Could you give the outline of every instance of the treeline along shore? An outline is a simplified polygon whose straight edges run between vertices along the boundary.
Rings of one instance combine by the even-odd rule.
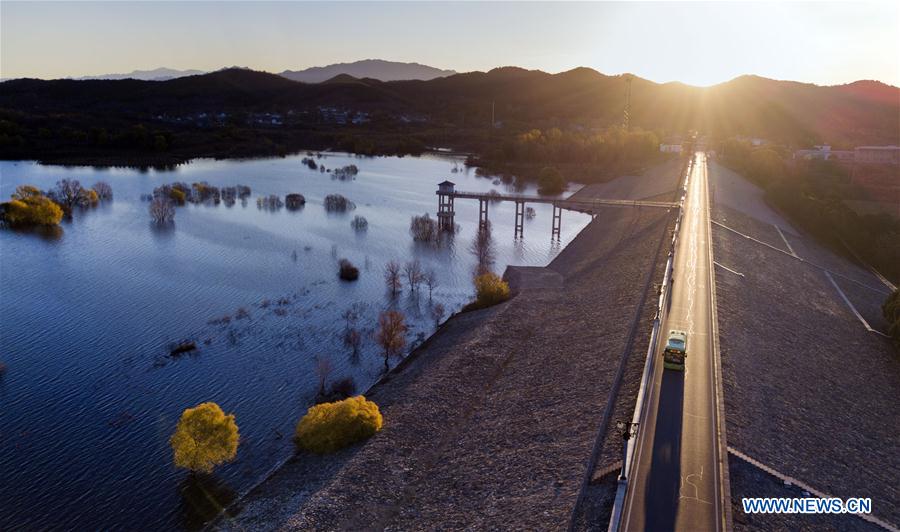
[[[745,76],[708,88],[656,83],[631,75],[607,76],[585,67],[557,74],[507,67],[422,81],[381,81],[341,75],[319,84],[300,83],[272,74],[235,68],[165,81],[115,80],[10,80],[0,83],[0,159],[88,165],[171,166],[199,157],[232,158],[287,155],[303,149],[343,151],[363,155],[416,155],[436,146],[473,154],[470,163],[495,171],[537,177],[546,166],[553,166],[568,180],[597,183],[655,162],[660,141],[699,129],[714,139],[750,134],[788,145],[890,143],[900,136],[898,121],[884,118],[898,115],[897,88],[871,81],[826,87]],[[629,128],[622,128],[626,82],[631,84]]]

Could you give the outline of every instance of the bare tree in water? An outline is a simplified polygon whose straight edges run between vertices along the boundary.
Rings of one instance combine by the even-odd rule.
[[[435,303],[431,308],[431,316],[435,323],[435,327],[438,327],[440,325],[440,321],[443,317],[445,313],[445,309],[444,305],[440,303]]]
[[[432,297],[433,289],[437,286],[438,282],[437,275],[433,269],[429,269],[424,276],[424,282],[428,288],[429,296],[429,300]]]
[[[158,224],[165,224],[173,221],[175,214],[175,208],[173,202],[167,198],[161,197],[156,197],[150,202],[149,209],[150,215],[153,221]]]
[[[378,329],[376,332],[376,340],[383,350],[385,369],[385,374],[390,370],[389,361],[392,356],[399,356],[406,345],[406,333],[408,329],[405,323],[405,318],[402,313],[394,310],[389,310],[379,314],[378,325]]]
[[[67,212],[71,212],[73,208],[81,200],[83,193],[83,188],[79,181],[74,179],[62,179],[57,182],[52,194],[54,200],[61,204],[66,208]]]
[[[345,329],[349,329],[353,327],[356,323],[363,309],[363,305],[359,302],[355,302],[342,313],[341,315],[345,322]]]
[[[495,255],[491,233],[490,224],[488,223],[479,229],[470,247],[470,250],[476,258],[476,276],[489,272],[494,263]]]
[[[318,396],[325,396],[325,389],[328,377],[332,371],[333,368],[331,362],[325,358],[318,358],[316,369],[319,380],[319,385]]]
[[[385,265],[384,274],[386,285],[393,295],[396,295],[402,286],[401,281],[401,268],[400,264],[393,260],[391,260]]]
[[[94,184],[93,188],[97,195],[100,200],[109,200],[113,198],[113,194],[111,186],[107,182],[99,181]]]
[[[362,335],[359,330],[354,327],[350,327],[345,331],[343,340],[345,346],[351,348],[351,361],[355,363],[359,358],[359,351],[362,341]]]
[[[424,279],[424,275],[422,270],[420,261],[417,259],[407,262],[404,266],[403,271],[411,291],[416,292],[419,286]]]
[[[356,327],[357,322],[363,311],[364,305],[359,302],[355,302],[342,313],[342,317],[345,322],[345,327],[343,335],[343,342],[345,346],[351,349],[351,361],[355,363],[359,357],[359,350],[362,340],[362,335]]]

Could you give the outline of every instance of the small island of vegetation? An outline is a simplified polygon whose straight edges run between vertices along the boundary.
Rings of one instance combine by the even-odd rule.
[[[109,184],[99,181],[91,188],[84,188],[78,180],[63,179],[58,181],[55,188],[45,192],[32,185],[19,185],[11,196],[11,200],[0,204],[0,221],[11,227],[46,226],[57,226],[64,216],[70,215],[75,207],[91,207],[103,200],[112,200],[112,190]]]
[[[329,194],[324,198],[324,203],[326,211],[331,212],[345,212],[356,208],[355,204],[347,198],[340,194]]]
[[[50,199],[35,187],[27,185],[18,186],[10,201],[0,204],[0,217],[6,223],[12,226],[35,225],[53,226],[59,224],[63,216],[63,210],[59,205]]]

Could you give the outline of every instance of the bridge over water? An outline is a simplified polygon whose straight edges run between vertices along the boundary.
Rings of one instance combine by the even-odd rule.
[[[551,237],[558,240],[560,236],[561,226],[561,215],[563,209],[596,215],[600,207],[611,206],[624,207],[677,208],[677,203],[671,202],[595,198],[577,200],[517,194],[502,194],[495,192],[488,193],[461,191],[455,189],[455,184],[449,181],[444,181],[438,185],[437,194],[439,198],[437,215],[439,228],[446,231],[453,231],[455,220],[454,204],[456,199],[473,199],[479,201],[479,229],[487,227],[489,204],[494,202],[511,201],[515,203],[515,239],[523,236],[526,203],[537,203],[552,204],[553,210]]]

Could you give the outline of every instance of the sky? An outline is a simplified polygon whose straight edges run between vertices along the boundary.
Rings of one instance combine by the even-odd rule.
[[[704,87],[746,74],[830,85],[872,78],[900,87],[900,1],[798,2],[532,2],[528,3],[360,2],[301,3],[297,2],[18,2],[0,0],[0,78],[55,78],[118,73],[158,68],[213,70],[234,65],[274,72],[373,58],[421,63],[462,72],[512,65],[555,73],[584,65],[609,75],[627,72],[658,82],[679,81]]]

